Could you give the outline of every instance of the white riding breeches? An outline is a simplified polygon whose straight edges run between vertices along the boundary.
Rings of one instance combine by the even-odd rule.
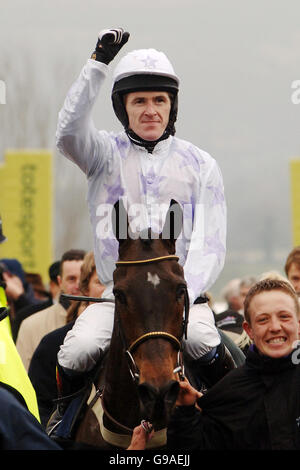
[[[100,358],[109,346],[112,334],[114,319],[114,303],[103,302],[105,303],[96,303],[89,305],[77,319],[72,329],[67,334],[58,354],[58,362],[62,367],[79,372],[89,371],[95,366]],[[185,352],[189,358],[197,360],[209,352],[220,343],[220,337],[215,326],[213,314],[207,303],[202,304],[194,304],[190,307],[188,328],[187,333],[187,339],[185,345]],[[103,298],[114,299],[111,284],[103,293]]]

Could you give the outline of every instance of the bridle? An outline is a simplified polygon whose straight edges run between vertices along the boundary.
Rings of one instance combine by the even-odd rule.
[[[138,386],[140,377],[140,373],[132,355],[133,352],[144,342],[150,339],[162,338],[168,340],[174,345],[178,352],[177,357],[177,364],[173,371],[174,374],[178,373],[179,379],[184,381],[183,347],[183,338],[187,340],[187,331],[189,312],[189,300],[187,287],[183,285],[184,291],[184,315],[182,323],[182,330],[180,338],[178,338],[170,333],[163,331],[152,331],[145,333],[136,339],[128,346],[122,326],[120,316],[115,308],[116,320],[120,336],[127,361],[131,377],[136,386]],[[116,267],[132,265],[139,265],[164,261],[173,260],[178,261],[179,257],[175,255],[168,255],[142,260],[136,260],[116,261]],[[115,303],[115,301],[111,299],[82,296],[75,296],[63,294],[62,295],[65,299],[72,300],[94,302],[100,303],[105,302]],[[116,421],[108,412],[104,407],[103,394],[100,390],[98,390],[93,401],[97,399],[100,396],[103,408],[105,413],[109,418],[112,421],[120,427],[127,431],[133,431],[133,430]]]
[[[180,339],[170,333],[162,331],[153,331],[145,333],[136,339],[127,347],[127,344],[122,326],[120,317],[116,309],[117,317],[116,319],[118,324],[120,336],[122,341],[128,363],[130,375],[135,383],[138,384],[140,376],[139,370],[132,355],[133,351],[137,349],[140,344],[150,339],[162,338],[171,342],[178,351],[177,360],[177,365],[173,371],[175,375],[178,372],[180,380],[184,380],[184,368],[182,354],[182,341],[183,337],[187,340],[187,330],[189,311],[189,299],[186,285],[184,288],[184,316],[182,326],[182,331]],[[116,267],[122,266],[146,264],[172,260],[178,261],[179,257],[175,255],[167,255],[143,260],[136,260],[116,261]]]
[[[136,339],[128,346],[122,326],[120,316],[118,313],[116,319],[118,324],[119,332],[127,360],[130,374],[134,382],[138,385],[140,373],[132,355],[133,351],[137,349],[140,344],[150,339],[163,338],[171,342],[178,351],[177,362],[176,366],[173,372],[179,374],[180,381],[184,379],[184,368],[182,354],[183,338],[187,340],[187,331],[189,312],[189,300],[187,288],[184,288],[184,314],[181,337],[179,339],[170,333],[162,331],[153,331],[145,333]],[[134,265],[139,265],[151,263],[155,263],[163,261],[174,260],[178,262],[179,257],[175,255],[167,255],[143,260],[132,260],[116,261],[116,267]],[[107,302],[114,303],[114,299],[87,297],[89,296],[79,296],[62,294],[62,297],[71,300],[94,302],[100,303]]]

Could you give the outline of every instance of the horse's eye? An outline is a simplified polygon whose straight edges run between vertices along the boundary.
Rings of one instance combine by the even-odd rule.
[[[113,292],[115,297],[115,301],[118,302],[123,303],[121,304],[126,304],[126,297],[123,291],[116,289],[114,289]]]
[[[177,286],[176,294],[176,298],[179,299],[183,296],[185,295],[186,291],[186,286],[183,284],[179,284],[181,285]]]

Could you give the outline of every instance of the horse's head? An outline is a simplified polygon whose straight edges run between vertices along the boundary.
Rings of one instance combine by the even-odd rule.
[[[132,376],[138,387],[138,391],[141,407],[141,418],[149,420],[157,429],[165,425],[177,397],[179,387],[175,370],[180,356],[181,340],[186,326],[184,313],[188,301],[186,285],[182,267],[178,264],[178,259],[175,255],[175,244],[182,227],[182,212],[178,203],[173,200],[167,214],[163,230],[160,234],[153,234],[150,229],[142,232],[138,236],[130,237],[119,237],[124,230],[116,220],[125,222],[125,231],[129,232],[129,226],[126,212],[123,206],[117,202],[114,228],[116,237],[119,241],[119,259],[114,275],[115,317],[127,356]]]

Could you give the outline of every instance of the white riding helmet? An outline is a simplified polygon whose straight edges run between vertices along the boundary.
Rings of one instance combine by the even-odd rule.
[[[177,117],[177,110],[178,104],[177,97],[179,86],[179,79],[174,70],[170,62],[164,53],[153,49],[141,49],[132,51],[122,58],[115,69],[113,75],[112,100],[114,110],[116,115],[127,131],[128,127],[128,118],[123,101],[123,95],[131,92],[149,90],[153,91],[157,90],[170,92],[173,97],[172,102],[169,121],[166,131],[173,135],[175,132],[174,124]]]

